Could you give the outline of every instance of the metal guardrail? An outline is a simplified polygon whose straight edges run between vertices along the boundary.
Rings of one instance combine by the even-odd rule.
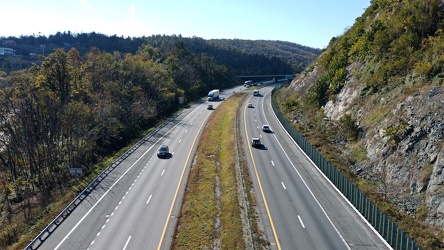
[[[387,242],[392,247],[397,250],[420,250],[420,248],[415,241],[408,236],[407,233],[402,230],[362,192],[350,181],[332,164],[327,160],[307,141],[296,130],[285,118],[272,99],[272,107],[274,112],[283,126],[299,146],[312,161],[349,201]],[[272,93],[276,91],[275,87]]]
[[[179,112],[169,118],[139,141],[124,153],[120,156],[99,174],[81,193],[68,204],[66,208],[61,211],[31,242],[26,246],[25,250],[31,250],[38,249],[43,242],[55,231],[58,227],[72,212],[94,189],[109,173],[113,170],[130,155],[153,136],[169,123],[178,117],[181,113]]]

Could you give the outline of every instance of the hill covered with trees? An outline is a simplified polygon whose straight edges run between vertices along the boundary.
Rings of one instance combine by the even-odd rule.
[[[90,33],[83,33],[59,32],[54,35],[40,36],[0,37],[0,45],[16,50],[16,57],[10,57],[0,56],[0,70],[7,72],[29,67],[33,63],[38,63],[38,55],[51,53],[54,49],[61,48],[67,50],[74,48],[82,55],[88,52],[93,46],[103,51],[135,54],[142,44],[149,44],[156,48],[162,53],[168,53],[178,41],[184,42],[191,53],[198,55],[202,54],[214,60],[219,64],[228,67],[230,74],[237,75],[260,74],[291,74],[300,72],[319,54],[320,50],[288,42],[277,41],[245,40],[230,40],[226,39],[216,40],[206,40],[197,37],[189,38],[178,36],[155,35],[147,37],[126,37],[108,36],[94,32]]]
[[[347,176],[381,208],[424,249],[444,249],[444,146],[444,101],[444,6],[442,0],[410,1],[386,0],[373,0],[361,17],[357,18],[355,24],[341,36],[331,39],[330,44],[308,69],[295,78],[289,87],[280,91],[281,108],[299,131],[331,162]]]

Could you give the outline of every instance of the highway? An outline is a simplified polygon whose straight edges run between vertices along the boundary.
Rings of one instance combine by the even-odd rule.
[[[147,141],[110,173],[42,244],[39,249],[169,249],[171,242],[189,169],[199,135],[212,111],[207,109],[208,101],[203,101],[186,109],[176,118]],[[265,147],[261,149],[252,149],[248,142],[244,145],[249,161],[265,232],[272,248],[281,249],[389,249],[338,194],[307,159],[279,125],[271,110],[270,97],[272,87],[266,87],[259,90],[265,96],[248,98],[254,104],[254,108],[243,107],[243,132],[250,140],[252,136],[260,136]],[[161,144],[168,144],[171,155],[164,159],[157,158],[156,151]],[[260,129],[263,124],[270,124],[274,133],[264,134]],[[232,94],[233,90],[226,90],[220,94],[225,98]],[[211,102],[216,110],[221,102]],[[245,89],[237,87],[237,91]]]
[[[169,249],[180,207],[179,201],[181,200],[191,161],[198,137],[212,111],[207,109],[208,101],[203,101],[183,111],[177,118],[162,129],[140,147],[111,172],[42,244],[40,249],[164,249]],[[161,159],[157,157],[157,149],[162,143],[170,147],[170,156]],[[226,98],[233,93],[232,89],[221,93],[221,97]],[[211,102],[216,109],[221,102]]]
[[[270,244],[277,249],[391,249],[362,219],[339,194],[308,159],[290,138],[279,124],[272,110],[270,96],[272,87],[261,88],[262,97],[250,95],[246,103],[252,103],[254,107],[249,109],[245,103],[243,107],[243,134],[247,141],[251,141],[251,137],[259,137],[263,145],[262,148],[253,148],[249,145],[245,145],[246,154],[249,158],[251,175],[254,182],[257,196],[262,203],[260,207],[261,212]],[[260,129],[264,123],[270,125],[273,133],[265,133]]]

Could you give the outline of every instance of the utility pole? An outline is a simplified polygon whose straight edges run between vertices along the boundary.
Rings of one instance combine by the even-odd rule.
[[[42,55],[45,56],[44,52],[46,45],[45,44],[41,44],[40,46],[42,49]]]

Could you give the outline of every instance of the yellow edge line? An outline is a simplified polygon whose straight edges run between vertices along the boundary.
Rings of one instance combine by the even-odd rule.
[[[192,146],[190,150],[185,164],[177,187],[167,218],[157,249],[161,249],[161,248],[166,231],[173,208],[182,182],[184,174],[190,158],[192,152],[197,139],[203,127],[206,123],[210,115],[210,113],[202,124],[193,142]]]
[[[268,208],[267,202],[263,191],[261,183],[256,166],[253,155],[252,156],[252,151],[251,147],[248,143],[248,146],[253,165],[261,194],[261,195],[263,199],[264,203],[270,222],[274,237],[275,237],[276,245],[279,250],[281,249],[279,241],[273,222],[270,212]],[[246,107],[244,107],[244,126],[247,139],[247,143],[248,141],[249,143],[249,136],[247,131],[246,122]],[[251,99],[251,95],[248,99],[249,100]]]

